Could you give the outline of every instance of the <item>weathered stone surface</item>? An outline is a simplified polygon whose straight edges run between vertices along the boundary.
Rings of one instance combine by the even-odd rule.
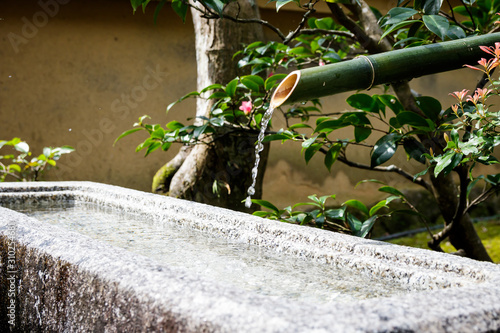
[[[390,281],[396,280],[408,288],[406,295],[344,303],[312,304],[264,296],[215,283],[174,268],[159,264],[153,260],[34,219],[13,211],[0,207],[0,249],[1,253],[0,286],[0,331],[7,332],[10,328],[7,305],[14,298],[16,330],[21,331],[144,332],[148,331],[185,332],[385,332],[393,331],[444,332],[500,331],[500,269],[495,265],[429,251],[409,248],[266,220],[246,214],[156,195],[100,184],[81,182],[59,183],[5,183],[0,186],[0,203],[19,200],[41,201],[62,198],[92,201],[147,215],[159,223],[170,221],[189,225],[196,229],[264,247],[370,276],[381,276]],[[15,248],[15,273],[9,267],[9,246]],[[15,277],[15,296],[9,295],[11,276]]]

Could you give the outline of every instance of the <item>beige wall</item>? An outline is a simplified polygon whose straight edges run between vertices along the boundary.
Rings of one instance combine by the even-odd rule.
[[[156,170],[175,153],[175,149],[168,153],[155,152],[145,159],[142,153],[135,153],[134,148],[140,141],[140,135],[133,135],[112,146],[116,137],[131,126],[140,115],[149,114],[153,121],[162,124],[174,119],[183,122],[194,113],[192,100],[185,102],[165,116],[165,107],[182,95],[196,89],[193,27],[188,19],[184,26],[167,5],[161,14],[157,26],[153,24],[153,7],[144,15],[140,12],[133,15],[129,2],[125,0],[102,1],[66,1],[57,8],[49,8],[49,15],[34,1],[0,2],[0,140],[18,136],[30,143],[33,151],[39,153],[44,146],[72,145],[78,150],[59,162],[60,169],[50,172],[48,179],[98,181],[147,191]],[[381,176],[371,173],[359,173],[340,165],[334,167],[331,174],[327,171],[320,156],[313,158],[307,170],[298,146],[273,144],[271,157],[265,179],[264,197],[282,206],[305,199],[308,194],[338,194],[340,202],[352,195],[353,185],[361,179],[377,177],[394,181],[394,177]],[[415,80],[414,89],[451,103],[448,93],[455,90],[474,87],[477,78],[473,72],[461,71]],[[324,112],[344,110],[346,94],[324,99]],[[292,12],[280,12],[280,28],[287,31],[301,19]],[[355,195],[374,200],[375,191],[355,190]],[[263,17],[274,21],[277,16],[273,8],[263,12]],[[275,129],[286,126],[278,113],[273,120]]]

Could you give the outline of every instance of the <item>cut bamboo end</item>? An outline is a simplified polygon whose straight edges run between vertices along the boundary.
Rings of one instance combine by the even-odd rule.
[[[270,103],[270,107],[275,108],[279,107],[286,102],[286,101],[291,95],[295,89],[299,81],[301,76],[301,72],[297,70],[292,72],[286,77],[283,80],[276,89],[272,96]]]

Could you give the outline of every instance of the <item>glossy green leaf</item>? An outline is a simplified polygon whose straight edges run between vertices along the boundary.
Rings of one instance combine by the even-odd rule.
[[[372,131],[372,129],[368,127],[355,127],[354,131],[355,137],[355,141],[359,143],[365,140],[371,135]]]
[[[429,127],[429,125],[426,120],[426,119],[419,115],[413,112],[409,111],[404,111],[399,113],[396,117],[400,125],[407,125],[417,127],[421,127],[425,128]]]
[[[211,9],[215,11],[221,18],[223,14],[224,5],[224,2],[220,0],[203,0],[203,3]]]
[[[287,76],[287,74],[275,74],[266,79],[265,84],[264,86],[266,91],[269,90],[273,89],[274,86],[281,80]]]
[[[168,1],[164,0],[161,0],[157,5],[154,12],[153,19],[154,24],[158,23],[157,22],[157,19],[161,10],[166,3]]]
[[[430,119],[435,122],[438,120],[439,116],[442,111],[442,107],[440,102],[436,99],[432,97],[426,96],[416,97],[416,102],[418,106],[426,116]]]
[[[387,35],[406,26],[421,21],[415,20],[410,20],[408,21],[403,21],[399,23],[395,24],[391,26],[385,31],[381,37],[381,39],[385,38]]]
[[[25,142],[20,142],[16,144],[15,143],[14,147],[16,150],[22,153],[26,154],[28,153],[30,149],[29,145]]]
[[[425,147],[416,139],[412,137],[409,137],[403,141],[403,146],[409,158],[412,158],[417,161],[423,164],[425,164],[426,160],[424,156],[422,155],[427,152],[426,151]]]
[[[322,146],[322,144],[320,143],[314,143],[305,150],[304,155],[306,163],[308,163],[311,159]]]
[[[184,125],[178,121],[172,121],[166,124],[166,128],[173,130],[180,129],[184,127]]]
[[[371,167],[377,166],[389,160],[395,153],[397,149],[397,144],[402,136],[396,133],[389,133],[378,140],[375,145],[372,152],[371,157]]]
[[[466,38],[467,36],[464,30],[460,27],[456,25],[452,25],[454,26],[450,26],[446,34],[449,38],[453,40],[458,39]]]
[[[387,14],[388,18],[389,19],[384,22],[383,26],[395,24],[405,20],[412,17],[413,15],[418,14],[418,11],[412,8],[402,7],[393,7]]]
[[[243,85],[244,85],[249,89],[253,91],[259,91],[262,86],[264,86],[264,81],[260,76],[252,75],[247,75],[249,76],[245,76],[241,77],[241,81]]]
[[[396,196],[403,198],[405,198],[405,195],[401,192],[395,188],[390,186],[383,186],[379,188],[378,191],[395,195]]]
[[[275,212],[279,212],[279,209],[274,205],[268,201],[264,200],[256,199],[252,199],[252,202],[256,204],[271,210]]]
[[[285,5],[291,2],[296,2],[296,0],[277,0],[276,3],[276,10],[277,12]]]
[[[365,94],[356,94],[349,96],[346,101],[350,106],[355,108],[361,110],[369,112],[377,113],[379,110],[376,100],[369,95]]]
[[[447,32],[449,28],[449,23],[447,19],[443,17],[436,15],[424,15],[423,17],[423,21],[425,25],[428,29],[439,37],[444,41],[446,37]]]
[[[185,23],[187,12],[189,8],[187,1],[183,0],[172,0],[171,6],[175,13],[182,19],[183,23]]]
[[[367,216],[369,215],[369,211],[367,207],[361,201],[354,199],[350,200],[349,200],[343,203],[343,206],[348,206],[356,209],[359,210]]]
[[[404,111],[404,108],[397,98],[391,95],[377,95],[378,99],[385,105],[391,109],[396,115],[400,112]]]
[[[441,8],[443,1],[444,0],[419,0],[421,1],[423,6],[421,7],[425,15],[437,15],[439,12]]]
[[[8,166],[7,169],[10,172],[15,171],[21,173],[21,167],[19,165],[15,164],[12,164]]]
[[[328,170],[331,171],[331,168],[334,163],[337,159],[339,154],[342,147],[342,145],[340,144],[334,144],[327,152],[325,155],[324,163]]]
[[[357,234],[355,234],[356,236],[364,238],[365,237],[366,237],[372,228],[378,217],[377,215],[373,215],[375,216],[371,216],[370,218],[363,222],[361,228]]]

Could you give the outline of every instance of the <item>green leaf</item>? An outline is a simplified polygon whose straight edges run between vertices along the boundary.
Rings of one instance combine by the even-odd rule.
[[[152,152],[156,150],[161,147],[161,142],[152,142],[154,143],[150,144],[146,151],[145,156],[147,156]]]
[[[425,0],[424,3],[423,8],[422,8],[424,13],[430,15],[437,15],[439,12],[441,8],[443,0]]]
[[[130,0],[133,10],[134,14],[138,7],[139,8],[141,6],[144,1],[145,0]]]
[[[264,200],[256,199],[252,199],[252,202],[266,208],[278,213],[279,213],[279,209],[274,205],[268,201]]]
[[[181,102],[186,99],[192,96],[198,96],[201,94],[198,92],[196,90],[185,95],[179,99],[177,101],[173,102],[167,106],[166,111],[167,112],[175,105],[180,102]]]
[[[428,128],[429,126],[425,118],[413,112],[409,111],[404,111],[399,113],[396,117],[400,125],[409,125],[415,127],[419,127]]]
[[[221,89],[223,89],[224,88],[222,84],[212,84],[202,89],[199,93],[200,94],[202,94],[210,90]],[[193,93],[189,93],[188,95],[184,96],[185,97]]]
[[[12,164],[7,167],[8,172],[16,171],[17,172],[21,173],[21,167],[19,165],[15,164]]]
[[[390,18],[388,20],[384,22],[383,26],[395,24],[405,20],[409,18],[418,13],[418,11],[413,9],[414,8],[399,7],[395,7],[390,10],[387,14]]]
[[[362,223],[362,226],[358,233],[355,235],[363,238],[366,237],[372,228],[375,222],[378,217],[379,216],[375,215],[373,216],[372,216],[368,219]]]
[[[369,211],[367,207],[361,201],[354,199],[346,201],[341,205],[346,206],[348,206],[356,209],[359,210],[367,216],[369,215]]]
[[[141,128],[135,128],[128,130],[124,132],[114,141],[113,146],[115,145],[117,141],[124,137],[141,130],[143,130],[142,126]]]
[[[376,100],[370,96],[366,94],[356,94],[349,96],[346,101],[350,106],[355,108],[361,110],[369,112],[377,113],[379,110]]]
[[[257,93],[260,89],[260,87],[264,86],[264,81],[260,76],[252,75],[247,75],[249,76],[245,76],[241,77],[241,81],[243,85],[244,85],[249,89],[253,91],[257,91]]]
[[[378,191],[395,195],[396,196],[403,198],[405,198],[405,195],[401,192],[395,188],[390,186],[383,186],[379,188]]]
[[[428,118],[435,122],[437,121],[442,110],[442,108],[441,104],[437,99],[427,96],[420,96],[422,97],[417,97],[416,100],[418,106]]]
[[[355,141],[359,143],[360,142],[364,141],[366,139],[371,135],[372,131],[372,129],[368,127],[355,127],[354,133],[355,135]]]
[[[377,95],[378,99],[385,105],[391,109],[395,114],[396,115],[400,112],[404,111],[404,108],[397,98],[391,95]]]
[[[446,167],[452,163],[453,159],[456,154],[454,151],[450,150],[443,155],[438,157],[433,158],[436,163],[436,165],[434,169],[434,176],[437,177]]]
[[[357,236],[359,234],[363,224],[362,223],[361,221],[351,214],[350,213],[346,213],[346,219],[349,226],[353,234]]]
[[[238,79],[234,79],[228,83],[225,88],[225,91],[229,97],[234,98],[239,81]]]
[[[25,142],[20,142],[16,144],[15,143],[14,147],[16,150],[20,152],[25,154],[29,153],[29,145]]]
[[[156,24],[159,13],[165,4],[166,2],[166,0],[161,0],[157,5],[155,9],[154,16],[153,15],[153,20],[154,24]]]
[[[220,0],[203,0],[203,3],[216,12],[221,17],[223,16],[224,2]]]
[[[425,25],[428,29],[439,37],[444,41],[446,36],[446,34],[449,28],[449,23],[447,19],[443,17],[436,15],[424,15],[423,17],[423,21]]]
[[[166,128],[171,129],[169,130],[175,131],[175,130],[183,128],[184,126],[183,124],[177,121],[172,121],[166,124]]]
[[[372,152],[371,157],[371,166],[372,168],[381,164],[389,160],[395,153],[397,149],[397,144],[402,136],[396,133],[389,133],[378,140],[375,145]]]
[[[287,140],[292,138],[290,137],[292,136],[280,133],[278,133],[276,134],[272,134],[265,136],[262,142],[264,143],[267,142],[281,140]]]
[[[412,137],[408,137],[410,138],[406,138],[403,142],[403,146],[408,156],[423,164],[425,164],[426,160],[424,156],[422,156],[426,151],[425,147],[417,140]]]
[[[279,9],[280,9],[285,5],[291,2],[296,2],[296,0],[277,0],[276,3],[276,10],[278,13]]]
[[[453,40],[465,38],[467,37],[465,31],[460,27],[456,25],[452,25],[454,26],[450,26],[446,34],[449,38]]]
[[[266,79],[265,84],[264,86],[266,91],[269,90],[271,90],[277,83],[277,81],[281,80],[287,76],[287,74],[275,74]]]
[[[187,3],[187,1],[181,0],[172,0],[171,6],[175,13],[182,19],[183,23],[185,23],[185,21],[187,13],[189,7]]]
[[[389,34],[397,30],[406,26],[421,21],[415,20],[411,20],[407,21],[403,21],[399,23],[393,25],[386,30],[380,38],[381,40]]]
[[[306,163],[308,163],[310,160],[322,146],[322,144],[320,143],[315,143],[306,149],[304,155]]]
[[[342,146],[341,144],[334,144],[327,152],[325,155],[324,163],[330,172],[331,170],[331,168],[334,163],[337,159]]]

